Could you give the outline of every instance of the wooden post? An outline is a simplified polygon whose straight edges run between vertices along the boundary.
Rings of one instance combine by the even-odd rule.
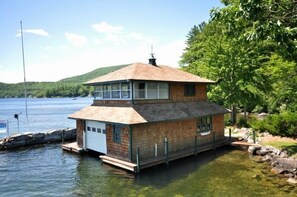
[[[254,130],[253,131],[253,142],[256,143],[256,134]]]
[[[214,146],[216,146],[215,139],[216,141],[215,136],[215,132],[213,130],[213,149],[214,151],[216,147]]]
[[[229,141],[231,141],[231,128],[229,128]]]
[[[197,134],[195,137],[195,155],[197,159]]]
[[[62,131],[62,144],[64,144],[64,128]]]
[[[166,137],[164,140],[164,147],[165,145],[164,149],[165,147],[165,152],[166,164],[168,165],[169,164],[168,157],[168,140]]]
[[[136,157],[137,165],[137,171],[135,172],[140,173],[140,158],[139,151],[140,153],[139,148],[138,146],[137,151]]]

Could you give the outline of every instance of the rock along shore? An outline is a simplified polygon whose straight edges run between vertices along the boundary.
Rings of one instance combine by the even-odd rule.
[[[250,154],[261,156],[260,161],[261,162],[269,162],[272,167],[271,172],[271,173],[276,174],[280,174],[288,178],[287,182],[294,184],[297,184],[297,161],[295,158],[291,157],[288,156],[287,150],[280,150],[276,148],[269,146],[250,146],[248,150]]]
[[[1,139],[0,140],[0,151],[1,151],[18,148],[42,144],[52,143],[64,141],[68,141],[76,139],[76,129],[71,129],[67,128],[65,129],[53,130],[43,133],[29,133],[17,134]]]

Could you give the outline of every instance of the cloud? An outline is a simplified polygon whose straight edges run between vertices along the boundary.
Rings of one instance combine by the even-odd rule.
[[[64,45],[60,45],[59,48],[63,50],[68,50],[70,48],[68,46]]]
[[[23,32],[24,33],[34,34],[40,36],[49,36],[49,33],[42,29],[24,29]],[[16,34],[17,37],[21,36],[21,30],[18,31],[20,32]]]
[[[101,33],[121,33],[123,29],[123,27],[121,26],[116,26],[110,25],[105,22],[101,22],[101,23],[91,25],[91,27],[95,29],[97,31]]]
[[[87,38],[85,36],[72,33],[70,33],[66,32],[65,35],[67,40],[75,46],[78,47],[80,47],[86,44],[87,42]]]

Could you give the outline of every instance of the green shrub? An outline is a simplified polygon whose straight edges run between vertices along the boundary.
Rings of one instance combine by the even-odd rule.
[[[225,120],[225,126],[231,126],[232,125],[232,121],[229,119],[227,120]]]
[[[238,122],[237,125],[237,127],[241,128],[242,127],[249,127],[249,125],[247,121],[247,120],[242,117],[241,117]]]
[[[261,132],[268,132],[273,135],[278,135],[290,137],[297,137],[297,113],[289,112],[282,112],[284,113],[269,115],[266,119],[262,120],[257,120],[252,122],[251,124],[252,128]]]

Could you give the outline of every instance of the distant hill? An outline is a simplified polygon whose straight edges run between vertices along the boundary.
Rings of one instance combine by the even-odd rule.
[[[66,83],[64,82],[71,83],[81,83],[81,84],[97,77],[99,77],[106,74],[114,71],[124,67],[128,65],[129,64],[124,64],[126,65],[121,65],[106,67],[99,68],[87,73],[80,75],[63,79],[57,82],[61,82]]]
[[[59,81],[55,82],[27,82],[27,95],[30,97],[70,97],[87,96],[93,93],[93,89],[82,85],[83,83],[95,78],[106,74],[127,66],[127,65],[121,65],[106,67],[99,68],[90,72],[80,75],[63,79]],[[4,83],[0,82],[0,98],[24,97],[24,83],[8,84]]]

